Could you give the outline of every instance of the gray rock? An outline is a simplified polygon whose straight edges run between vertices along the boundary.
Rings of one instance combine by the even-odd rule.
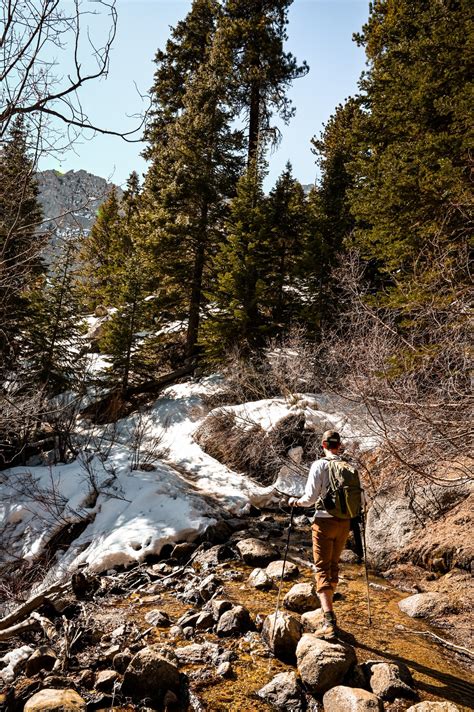
[[[283,560],[277,560],[270,563],[266,568],[265,572],[270,578],[279,580],[282,576],[283,568]],[[289,580],[299,575],[299,570],[297,566],[292,562],[286,561],[285,563],[283,580]]]
[[[256,538],[249,538],[238,542],[236,546],[244,562],[256,566],[266,566],[272,561],[277,559],[279,555],[278,550],[268,543]]]
[[[288,592],[284,598],[283,605],[289,610],[301,613],[314,610],[320,606],[320,602],[313,584],[309,583],[297,583]]]
[[[312,693],[320,694],[341,683],[344,677],[356,660],[354,649],[350,646],[339,643],[328,642],[317,637],[313,634],[305,633],[297,645],[296,654],[298,671],[303,682]]]
[[[377,568],[388,568],[393,560],[393,552],[397,552],[412,541],[414,533],[420,529],[422,525],[419,519],[414,512],[410,500],[394,490],[377,495],[376,506],[369,507],[366,524],[367,557],[370,564]]]
[[[301,625],[298,619],[294,616],[281,610],[277,615],[273,614],[268,615],[264,622],[261,635],[263,639],[274,655],[281,660],[293,664],[295,661],[296,649],[301,636]]]
[[[32,676],[43,670],[50,671],[52,670],[57,659],[55,651],[48,646],[39,646],[29,658],[26,663],[25,673],[28,677]]]
[[[145,621],[151,625],[162,628],[171,626],[171,622],[167,613],[158,609],[154,609],[145,614]]]
[[[171,553],[171,558],[179,562],[185,562],[189,560],[192,555],[195,551],[198,546],[194,543],[186,542],[181,542],[183,543],[176,544]]]
[[[324,619],[323,612],[321,608],[317,608],[319,609],[307,611],[301,615],[301,622],[304,632],[313,632],[317,630],[322,626]]]
[[[221,587],[222,583],[220,579],[216,576],[214,574],[210,574],[202,581],[198,587],[198,591],[200,596],[203,601],[208,601],[219,588]]]
[[[355,552],[350,549],[344,549],[341,553],[340,558],[340,562],[350,564],[356,564],[360,562],[360,558]]]
[[[217,622],[225,611],[229,610],[233,607],[233,603],[227,600],[221,599],[212,599],[207,605],[209,606],[215,621]]]
[[[176,656],[180,664],[190,664],[210,662],[214,662],[219,657],[219,649],[218,645],[207,642],[203,644],[194,643],[183,647],[180,647],[175,650]]]
[[[115,682],[119,679],[118,673],[114,670],[103,670],[98,673],[95,684],[96,689],[103,692],[109,692],[113,690]]]
[[[273,581],[267,574],[264,570],[260,568],[256,568],[250,573],[247,583],[258,590],[269,590],[275,587]]]
[[[218,636],[231,636],[241,634],[253,629],[254,626],[249,613],[245,607],[238,605],[224,612],[219,619],[216,631]]]
[[[256,694],[277,710],[292,712],[300,712],[304,709],[302,699],[302,691],[295,672],[290,671],[278,674],[266,685],[259,690]]]
[[[225,544],[229,539],[233,531],[230,525],[224,520],[220,520],[214,524],[207,527],[205,535],[208,541],[218,545],[221,544]]]
[[[461,708],[451,702],[445,701],[424,701],[409,707],[405,712],[461,712]]]
[[[401,600],[398,605],[401,611],[411,617],[418,618],[427,618],[431,616],[441,615],[452,610],[452,602],[449,596],[446,594],[435,592],[426,592],[413,595]]]
[[[408,699],[415,697],[416,694],[412,687],[414,683],[410,672],[407,666],[402,663],[391,663],[375,661],[368,661],[361,666],[365,674],[371,689],[373,693],[384,700],[392,701],[397,698]]]
[[[209,630],[213,628],[215,622],[214,617],[211,611],[202,611],[195,623],[195,630]]]
[[[216,674],[221,677],[226,678],[231,676],[232,674],[232,667],[229,661],[222,661],[218,666],[216,670]]]
[[[177,666],[171,663],[163,656],[159,645],[152,645],[143,649],[137,653],[130,663],[124,675],[122,686],[122,694],[138,699],[148,697],[155,703],[160,704],[167,690],[177,691],[179,687],[179,674]]]
[[[84,712],[86,709],[86,703],[82,697],[80,697],[78,693],[71,689],[54,689],[50,688],[41,690],[32,696],[26,703],[24,707],[24,712]]]
[[[341,685],[338,685],[326,692],[323,697],[324,712],[383,712],[383,703],[376,695],[360,688],[353,688]]]
[[[194,626],[200,615],[200,611],[195,609],[190,609],[183,614],[178,620],[176,625],[182,627],[182,628],[187,627],[194,627]]]
[[[199,553],[193,561],[192,563],[193,567],[201,568],[204,570],[215,567],[222,562],[235,559],[237,554],[227,545],[216,545],[205,551]]]
[[[122,674],[124,673],[133,657],[133,655],[127,647],[126,649],[116,654],[113,659],[113,666],[115,670]]]

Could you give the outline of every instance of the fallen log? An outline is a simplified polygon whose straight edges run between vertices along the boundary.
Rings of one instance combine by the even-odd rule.
[[[70,583],[69,582],[62,584],[56,584],[30,598],[11,613],[0,620],[0,631],[4,631],[8,629],[13,625],[22,620],[45,603],[46,599],[53,595],[67,591],[70,587]],[[35,625],[38,625],[37,620]]]
[[[3,630],[0,630],[0,642],[7,640],[23,632],[33,630],[37,630],[41,629],[39,621],[33,618],[28,618],[27,620],[23,621]]]

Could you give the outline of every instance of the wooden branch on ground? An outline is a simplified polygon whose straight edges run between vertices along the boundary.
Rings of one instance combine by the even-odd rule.
[[[456,652],[466,656],[474,660],[474,652],[462,646],[459,646],[444,639],[432,632],[428,631],[413,630],[401,624],[395,626],[395,629],[400,630],[406,633],[424,636],[428,637],[434,640],[445,647]]]
[[[10,628],[14,625],[28,616],[42,605],[50,597],[55,594],[66,592],[70,587],[70,583],[68,582],[64,584],[55,584],[44,591],[32,597],[16,609],[10,614],[0,620],[0,631],[4,631]],[[38,621],[35,621],[35,626],[39,625]]]
[[[28,618],[28,619],[14,625],[6,629],[0,630],[0,642],[5,641],[23,632],[34,630],[38,630],[41,628],[40,624],[37,619],[32,618]]]

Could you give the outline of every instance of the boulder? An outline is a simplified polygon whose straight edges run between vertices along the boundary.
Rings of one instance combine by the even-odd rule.
[[[258,690],[256,694],[266,702],[271,705],[273,709],[289,712],[302,712],[304,708],[302,700],[302,691],[295,672],[290,671],[278,674],[265,686]]]
[[[461,712],[461,708],[451,702],[445,701],[424,701],[409,707],[405,712]]]
[[[216,576],[214,574],[210,574],[200,583],[197,590],[198,590],[200,596],[203,601],[208,601],[219,588],[222,584],[221,580]]]
[[[410,672],[407,666],[402,663],[389,663],[380,661],[369,661],[361,665],[373,693],[384,700],[392,701],[397,698],[408,699],[415,697],[416,694],[412,687],[414,683]]]
[[[301,621],[302,627],[304,632],[312,633],[319,629],[322,625],[324,621],[324,615],[322,609],[318,608],[319,609],[307,611],[301,615]]]
[[[431,616],[441,615],[452,610],[452,600],[447,594],[435,592],[426,592],[413,595],[401,600],[398,605],[401,611],[411,617],[416,618],[427,618]]]
[[[115,682],[119,679],[118,673],[114,670],[103,670],[98,673],[95,684],[95,688],[100,691],[105,692],[109,692],[113,690]]]
[[[360,688],[353,688],[342,685],[339,685],[332,688],[323,695],[323,704],[325,712],[356,712],[383,712],[383,703],[376,695]]]
[[[356,656],[353,647],[340,643],[328,642],[317,637],[313,634],[307,633],[301,637],[296,650],[297,666],[303,682],[312,693],[320,694],[341,683],[345,675],[356,662]]]
[[[192,555],[195,551],[198,546],[194,543],[187,542],[183,542],[175,545],[171,553],[171,558],[179,562],[185,562],[189,560]]]
[[[268,615],[264,622],[261,635],[263,639],[274,655],[281,660],[293,664],[295,660],[296,649],[301,636],[301,625],[298,618],[280,610],[277,615],[273,614]]]
[[[228,545],[216,545],[205,551],[199,553],[195,558],[191,564],[195,567],[201,568],[205,570],[216,566],[220,563],[237,558],[235,552]]]
[[[195,630],[209,630],[213,628],[215,621],[212,611],[202,611],[195,623]]]
[[[294,585],[293,586],[284,597],[283,606],[289,610],[301,613],[314,610],[320,606],[320,602],[313,584],[311,583],[299,583]]]
[[[210,662],[214,662],[219,656],[219,650],[218,645],[207,642],[203,644],[194,643],[183,647],[180,647],[175,650],[176,656],[180,664],[190,664]]]
[[[360,563],[360,557],[355,552],[350,549],[344,549],[341,553],[340,558],[340,562],[348,564],[355,564]]]
[[[167,660],[163,655],[159,645],[153,645],[144,648],[135,655],[125,672],[122,687],[122,694],[138,699],[148,697],[155,703],[160,704],[167,690],[177,691],[179,687],[179,674],[177,666]]]
[[[24,712],[84,712],[86,709],[86,703],[78,693],[71,689],[43,689],[31,697],[26,703],[24,707]]]
[[[28,676],[32,676],[43,670],[50,671],[52,670],[57,659],[55,651],[48,646],[40,646],[29,658],[27,661],[25,671]]]
[[[409,498],[398,492],[395,489],[378,494],[374,506],[370,507],[367,514],[366,527],[367,557],[370,564],[376,569],[389,568],[395,557],[395,552],[399,552],[402,548],[411,543],[414,535],[422,526],[421,522],[413,510],[412,504]]]
[[[268,576],[272,579],[280,580],[282,578],[283,566],[284,563],[283,560],[277,560],[272,562],[266,567],[265,572]],[[299,575],[299,569],[293,562],[285,561],[283,580],[289,580]]]
[[[227,678],[232,676],[232,667],[230,662],[228,661],[224,661],[220,663],[216,669],[216,675],[220,677]]]
[[[256,538],[249,538],[238,542],[236,545],[242,559],[245,563],[256,566],[265,566],[278,558],[279,552],[271,545]]]
[[[145,621],[151,625],[162,628],[171,626],[171,622],[167,613],[158,609],[154,609],[145,614]]]
[[[218,636],[232,636],[241,634],[253,629],[254,626],[247,609],[243,606],[237,605],[224,612],[219,619],[216,631]]]
[[[274,584],[272,578],[270,578],[264,570],[260,568],[255,568],[249,576],[247,583],[258,590],[269,590],[274,587]]]
[[[218,621],[224,612],[231,609],[234,604],[228,600],[220,599],[213,599],[206,605],[210,606],[214,620]]]

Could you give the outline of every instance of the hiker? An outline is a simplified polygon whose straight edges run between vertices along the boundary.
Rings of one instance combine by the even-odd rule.
[[[337,632],[336,619],[333,608],[333,598],[338,582],[339,557],[345,546],[350,529],[351,516],[357,516],[360,509],[361,490],[357,471],[340,458],[341,442],[339,433],[335,431],[326,431],[321,438],[325,456],[317,460],[311,465],[303,496],[289,499],[289,506],[308,507],[315,505],[316,509],[312,526],[313,555],[316,568],[316,586],[324,616],[324,622],[317,634],[323,637],[334,638]],[[342,470],[344,478],[348,477],[350,484],[346,491],[351,491],[352,501],[340,504],[341,497],[335,486],[334,474]],[[333,462],[341,462],[336,466]]]

